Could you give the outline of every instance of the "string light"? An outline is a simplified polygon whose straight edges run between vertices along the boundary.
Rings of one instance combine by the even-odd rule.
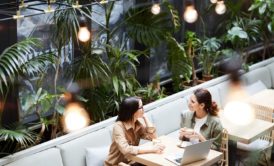
[[[89,125],[90,121],[90,119],[88,114],[86,111],[80,104],[76,103],[69,103],[66,108],[63,116],[64,120],[64,131],[67,132],[71,132],[76,131]]]
[[[218,0],[210,0],[210,2],[214,4],[217,3]]]
[[[224,14],[226,11],[226,4],[225,6],[224,1],[218,1],[215,8],[216,13],[220,15]]]
[[[195,5],[188,5],[185,10],[184,15],[184,20],[189,23],[194,23],[198,18],[198,14],[194,6]]]
[[[88,42],[86,41],[90,40],[91,35],[90,31],[89,31],[87,26],[86,25],[86,21],[85,17],[81,16],[83,17],[80,17],[79,22],[80,26],[78,34],[78,39],[82,42]]]
[[[160,4],[158,3],[154,4],[153,4],[151,8],[151,12],[155,15],[158,15],[160,13],[161,9]]]

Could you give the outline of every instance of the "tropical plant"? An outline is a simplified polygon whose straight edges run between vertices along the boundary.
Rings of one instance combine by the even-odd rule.
[[[41,46],[40,40],[33,38],[28,38],[7,48],[1,53],[0,57],[0,81],[1,97],[5,104],[6,97],[11,87],[17,79],[17,77],[34,77],[39,74],[45,72],[48,66],[54,62],[54,58],[53,54],[49,53],[37,53],[35,50]],[[11,147],[15,144],[15,150],[19,150],[35,143],[36,138],[37,140],[37,135],[20,124],[15,122],[11,124],[3,124],[0,120],[0,138],[6,142],[6,146],[0,149],[8,153],[12,152]]]
[[[221,40],[218,39],[214,37],[210,38],[209,38],[203,41],[201,47],[199,51],[198,59],[200,64],[202,65],[203,69],[203,77],[206,76],[208,77],[212,75],[212,70],[214,66],[214,64],[219,56],[221,55],[221,51],[219,50],[221,46]]]
[[[188,81],[191,74],[190,62],[185,53],[184,48],[180,46],[176,39],[172,37],[175,32],[179,30],[181,25],[179,16],[178,11],[166,0],[161,3],[161,12],[157,15],[151,14],[151,5],[140,6],[140,7],[130,9],[126,14],[126,28],[128,33],[130,37],[150,48],[157,46],[161,43],[166,43],[168,51],[168,67],[172,74],[174,89],[179,90],[179,85],[182,76]]]
[[[107,64],[108,70],[109,68],[108,78],[101,82],[101,84],[96,87],[83,91],[83,96],[89,99],[85,105],[89,107],[91,112],[93,121],[96,122],[103,120],[111,116],[115,116],[119,108],[119,104],[123,99],[124,97],[129,96],[135,96],[135,90],[140,86],[138,82],[135,77],[136,73],[136,64],[139,63],[137,57],[145,52],[134,50],[121,50],[121,48],[118,48],[107,45],[109,52],[109,59]]]
[[[5,156],[9,154],[28,147],[35,144],[35,140],[38,138],[37,134],[27,128],[27,127],[20,124],[18,124],[14,123],[14,124],[7,125],[4,127],[5,126],[0,126],[0,135],[1,141],[3,141],[5,142],[0,145],[0,156]]]
[[[186,54],[190,62],[191,66],[191,67],[192,73],[191,71],[192,77],[192,85],[197,85],[198,81],[198,79],[196,73],[195,60],[197,52],[201,45],[201,41],[194,32],[191,31],[187,31],[186,33],[185,42],[181,44],[184,46],[184,47],[186,51]]]
[[[234,49],[236,49],[239,53],[242,59],[244,67],[246,64],[247,60],[249,56],[248,52],[245,52],[245,48],[251,45],[251,43],[254,43],[259,41],[260,39],[261,41],[261,35],[260,26],[261,22],[260,20],[245,18],[236,18],[236,19],[232,24],[232,26],[228,31],[225,37],[225,41],[230,41]]]
[[[16,76],[23,76],[27,75],[32,76],[40,72],[43,72],[48,65],[54,62],[54,57],[52,53],[36,53],[36,48],[41,47],[41,41],[35,38],[28,38],[11,46],[5,49],[0,55],[0,91],[2,95],[8,90],[9,86],[13,84],[16,78]]]
[[[192,69],[190,63],[191,63],[190,59],[187,55],[184,47],[177,42],[175,38],[171,37],[169,38],[167,38],[168,54],[168,67],[169,69],[172,73],[173,87],[175,91],[179,91],[182,78],[182,77],[186,79],[188,81],[191,76],[192,72]]]
[[[151,5],[146,5],[135,8],[133,8],[129,9],[125,16],[126,24],[126,29],[130,37],[143,44],[149,47],[153,47],[159,45],[161,42],[166,41],[166,36],[173,33],[178,30],[179,30],[180,24],[180,20],[178,14],[178,13],[171,4],[167,1],[163,1],[161,5],[162,11],[164,12],[161,12],[157,15],[152,14],[151,11]]]
[[[145,87],[142,87],[138,89],[137,88],[136,95],[141,97],[143,102],[143,104],[147,104],[159,99],[161,99],[165,97],[166,97],[165,92],[165,88],[161,88],[159,89],[153,86],[153,84],[149,84]]]
[[[273,39],[274,35],[274,1],[270,0],[254,0],[252,4],[249,9],[249,11],[253,11],[254,12],[253,17],[254,17],[262,21],[263,23],[262,25],[261,23],[261,28],[262,32],[261,33],[265,47],[263,55],[264,58],[265,56],[266,50],[268,47],[270,40]]]

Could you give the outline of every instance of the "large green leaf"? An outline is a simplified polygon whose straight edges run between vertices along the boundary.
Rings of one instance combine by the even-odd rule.
[[[177,30],[178,30],[180,25],[179,21],[178,12],[172,8],[171,7],[168,2],[166,2],[160,7],[165,8],[157,15],[152,14],[150,9],[151,5],[134,8],[129,9],[127,13],[125,15],[126,25],[127,31],[130,37],[137,40],[138,42],[150,47],[156,46],[161,43],[160,42],[164,40],[167,33],[172,33]]]
[[[189,57],[186,54],[184,47],[179,44],[176,40],[176,39],[170,36],[167,38],[168,54],[168,67],[172,74],[172,77],[175,85],[175,89],[179,90],[179,85],[181,80],[181,76],[183,76],[188,81],[192,73],[192,68],[191,66]]]
[[[43,72],[46,67],[51,63],[54,61],[53,55],[50,53],[41,54],[36,52],[36,48],[37,48],[41,46],[41,44],[40,40],[33,38],[28,38],[15,44],[5,49],[0,55],[0,91],[3,95],[4,91],[2,90],[10,85],[8,82],[13,83],[15,77],[19,75],[23,75],[27,74],[29,75],[33,75],[36,73]]]
[[[228,33],[228,34],[232,36],[232,38],[238,37],[242,39],[248,39],[248,36],[246,32],[240,27],[231,27],[233,28],[229,30]]]
[[[0,128],[0,138],[6,141],[8,140],[13,142],[17,143],[23,147],[27,147],[28,146],[34,144],[37,137],[37,135],[33,132],[27,129],[22,127],[23,126],[18,126],[12,125],[12,127],[8,128]]]

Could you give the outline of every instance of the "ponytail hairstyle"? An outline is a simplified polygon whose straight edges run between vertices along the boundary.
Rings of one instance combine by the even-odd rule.
[[[200,88],[196,90],[195,89],[194,94],[196,98],[198,103],[200,104],[204,103],[205,107],[204,105],[204,110],[208,113],[213,116],[217,116],[219,111],[218,106],[216,102],[212,101],[212,97],[210,93],[207,89]]]

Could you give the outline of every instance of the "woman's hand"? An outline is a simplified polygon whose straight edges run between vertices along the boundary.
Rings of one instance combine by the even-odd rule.
[[[157,143],[159,144],[153,145],[152,149],[153,153],[161,154],[165,148],[165,146],[164,145]]]
[[[179,132],[179,138],[182,139],[183,139],[183,137],[189,138],[188,137],[189,135],[193,135],[194,131],[193,129],[187,128],[183,127],[185,128],[181,128]]]
[[[206,140],[203,135],[194,131],[191,133],[193,134],[185,135],[186,138],[191,139],[197,139],[202,142],[205,141],[206,141]]]
[[[155,144],[151,146],[139,146],[139,150],[138,153],[140,154],[151,153],[155,153],[159,154],[162,153],[165,148],[165,146],[159,143]]]

